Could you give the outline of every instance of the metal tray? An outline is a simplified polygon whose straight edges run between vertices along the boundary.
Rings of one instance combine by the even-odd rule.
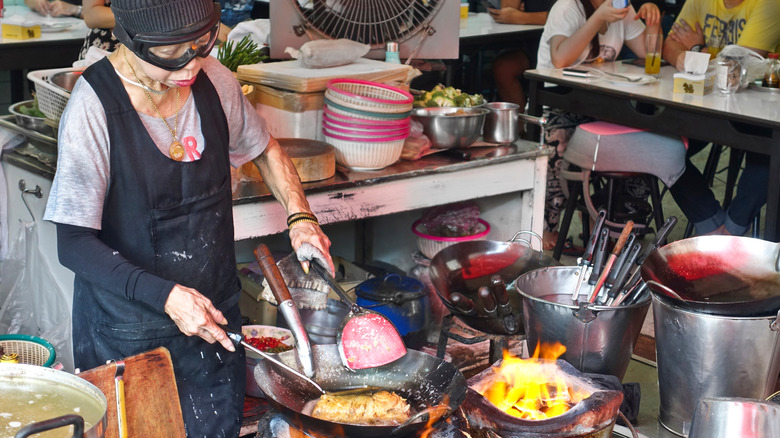
[[[0,116],[0,127],[5,128],[15,133],[24,135],[28,140],[32,144],[43,152],[51,154],[57,154],[57,140],[54,138],[20,126],[16,123],[15,116],[11,115],[7,115],[5,116]]]
[[[777,94],[780,93],[780,88],[774,88],[764,87],[762,84],[762,80],[755,80],[749,84],[749,88],[752,89],[757,90],[762,92],[773,93]]]

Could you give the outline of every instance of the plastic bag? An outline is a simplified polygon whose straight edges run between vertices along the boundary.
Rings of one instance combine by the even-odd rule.
[[[401,159],[408,160],[419,160],[425,153],[431,149],[432,145],[430,139],[424,135],[422,124],[414,120],[411,120],[410,125],[410,134],[405,140],[401,155]]]
[[[34,222],[23,222],[15,239],[10,244],[8,257],[0,263],[0,333],[33,335],[45,339],[55,348],[57,362],[61,363],[66,371],[73,371],[74,367],[72,350],[70,309],[63,293],[52,276],[47,263],[39,252],[37,227]]]
[[[349,64],[368,53],[371,46],[346,39],[338,39],[334,40],[315,40],[304,43],[298,50],[291,47],[285,48],[285,53],[289,54],[295,59],[299,60],[304,67],[311,68],[324,68],[340,66]]]

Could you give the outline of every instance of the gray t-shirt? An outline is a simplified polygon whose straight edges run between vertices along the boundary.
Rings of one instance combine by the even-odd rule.
[[[79,78],[61,118],[58,140],[58,156],[57,169],[45,213],[44,219],[59,223],[101,230],[103,206],[110,177],[110,148],[106,116],[102,105],[94,90],[85,79]],[[202,67],[217,91],[228,123],[229,133],[229,152],[231,164],[236,168],[255,158],[264,151],[270,138],[264,121],[244,96],[240,86],[230,71],[215,58],[210,56],[203,59]],[[177,136],[187,149],[184,161],[197,159],[206,146],[201,130],[200,117],[211,114],[209,108],[198,112],[191,92],[179,111]],[[173,136],[160,118],[139,113],[141,120],[160,151],[167,156]],[[174,128],[175,116],[166,119],[170,127]]]

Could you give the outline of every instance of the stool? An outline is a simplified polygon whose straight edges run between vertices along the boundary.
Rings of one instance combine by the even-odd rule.
[[[724,210],[728,209],[730,203],[733,198],[733,193],[736,186],[736,182],[744,160],[745,152],[741,150],[729,149],[729,161],[726,170],[727,172],[724,193],[724,198],[721,205]],[[704,169],[702,173],[711,188],[714,181],[714,176],[718,172],[717,165],[723,150],[723,145],[712,143],[710,151]],[[760,228],[760,214],[753,219],[751,235],[754,238],[759,238]],[[694,229],[694,224],[689,221],[683,234],[683,238],[687,238],[692,236]]]
[[[642,177],[649,182],[651,206],[651,218],[659,228],[664,222],[658,180],[668,186],[672,185],[685,170],[685,144],[680,138],[662,135],[605,122],[592,122],[578,126],[568,143],[563,159],[560,175],[563,192],[568,196],[552,258],[559,259],[566,239],[573,214],[576,209],[587,212],[590,219],[594,220],[598,215],[598,209],[593,200],[593,193],[603,186],[606,196],[604,208],[607,212],[605,223],[612,237],[618,237],[626,222],[616,219],[615,202],[615,183],[629,178]],[[639,235],[653,230],[646,224],[636,223],[634,227]],[[588,222],[583,218],[583,235],[586,241],[590,231]]]

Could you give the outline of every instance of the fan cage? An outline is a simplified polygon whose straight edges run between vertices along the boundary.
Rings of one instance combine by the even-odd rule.
[[[427,27],[433,17],[445,0],[291,0],[307,26],[324,36],[333,39],[344,38],[370,45],[372,49],[384,48],[387,42],[402,42],[412,37]]]

